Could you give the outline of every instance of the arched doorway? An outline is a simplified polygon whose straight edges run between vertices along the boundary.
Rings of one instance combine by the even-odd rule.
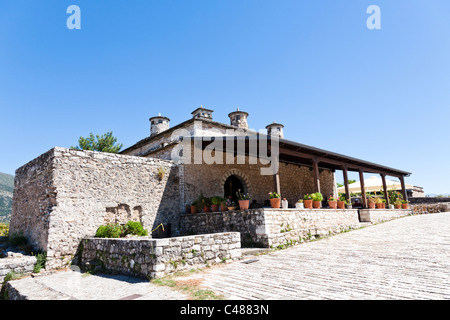
[[[239,189],[243,193],[245,193],[244,187],[241,181],[237,176],[233,175],[230,175],[226,180],[224,184],[224,195],[227,199],[230,195],[232,199],[232,200],[236,202],[237,198],[236,194]]]

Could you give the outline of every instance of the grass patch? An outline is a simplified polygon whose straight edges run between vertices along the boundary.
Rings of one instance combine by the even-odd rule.
[[[195,300],[224,300],[223,296],[217,294],[211,290],[207,289],[202,289],[200,286],[202,281],[201,279],[189,277],[191,274],[196,273],[203,272],[197,269],[193,269],[183,272],[178,272],[168,276],[161,278],[154,279],[150,280],[151,283],[162,286],[166,286],[178,291],[182,292],[188,295],[190,299]]]

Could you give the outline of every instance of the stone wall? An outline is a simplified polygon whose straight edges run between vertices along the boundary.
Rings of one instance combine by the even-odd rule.
[[[450,202],[450,197],[412,197],[408,199],[411,205],[412,204],[426,204],[443,203]]]
[[[273,175],[261,175],[261,168],[268,167],[268,165],[262,165],[257,159],[246,156],[243,164],[238,164],[236,158],[234,164],[225,164],[225,158],[222,164],[192,164],[184,164],[184,202],[187,206],[201,194],[208,197],[217,196],[223,196],[224,192],[224,186],[226,179],[232,175],[237,176],[241,181],[244,187],[244,192],[250,194],[251,199],[262,205],[264,201],[269,200],[268,193],[274,191]],[[313,172],[307,167],[301,167],[292,164],[280,163],[279,170],[281,196],[287,199],[289,203],[294,204],[306,194],[314,192],[314,187]],[[334,171],[326,170],[321,170],[320,175],[320,183],[321,191],[325,199],[330,195],[336,195],[336,188]]]
[[[47,252],[47,268],[59,267],[71,261],[82,238],[94,236],[98,227],[109,222],[125,223],[129,220],[140,221],[146,229],[151,230],[162,222],[167,227],[169,223],[176,234],[179,222],[180,197],[179,178],[179,168],[170,161],[90,151],[83,151],[61,148],[54,148],[16,171],[15,179],[15,188],[10,229],[10,234],[19,233],[25,235],[33,246]],[[161,178],[158,172],[163,169],[165,173]]]
[[[241,258],[240,233],[230,232],[161,239],[139,238],[112,239],[90,238],[82,240],[82,265],[86,267],[98,265],[112,272],[134,276],[156,278],[175,271],[186,270],[196,267],[220,263]]]
[[[355,229],[361,226],[358,215],[358,210],[354,209],[264,209],[266,232],[268,236],[268,246],[275,246],[283,245],[287,242],[309,240],[318,237],[322,237],[343,232],[351,229]]]
[[[266,242],[264,210],[260,209],[254,209],[250,210],[240,210],[220,212],[201,213],[181,215],[182,232],[186,235],[199,234],[206,234],[220,232],[239,232],[241,237],[241,242],[244,247],[253,246],[264,247],[264,243]]]
[[[184,227],[184,232],[200,234],[227,231],[239,231],[241,235],[242,246],[270,247],[274,247],[295,241],[300,241],[310,238],[338,233],[351,228],[357,228],[361,226],[359,221],[358,210],[354,209],[336,210],[330,209],[326,210],[302,209],[274,209],[265,208],[261,209],[255,209],[207,213],[187,214],[182,216],[181,220]]]
[[[361,222],[370,222],[374,224],[387,221],[405,216],[413,214],[411,209],[359,209],[359,216]]]

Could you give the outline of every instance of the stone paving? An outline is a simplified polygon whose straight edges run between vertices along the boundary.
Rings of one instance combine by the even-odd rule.
[[[243,263],[244,261],[212,269],[203,275],[203,285],[223,295],[228,299],[370,299],[450,299],[450,213],[441,213],[407,217],[357,230],[253,258],[257,262]]]
[[[258,256],[249,256],[243,260],[205,269],[201,272],[179,279],[194,280],[203,288],[210,289],[228,299],[270,300],[287,299],[340,300],[393,299],[397,300],[422,299],[431,299],[435,300],[450,299],[450,212],[406,217],[380,224]],[[115,299],[184,300],[188,298],[185,294],[162,286],[157,286],[147,281],[121,276],[84,276],[78,272],[56,272],[52,275],[11,281],[10,284],[23,296],[28,299]]]

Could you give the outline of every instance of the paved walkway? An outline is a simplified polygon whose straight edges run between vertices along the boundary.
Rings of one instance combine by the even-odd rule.
[[[241,262],[210,270],[204,276],[203,284],[230,299],[417,299],[450,299],[450,213],[442,213],[407,217],[357,230],[261,256],[255,257],[258,261],[246,264]]]
[[[180,279],[196,281],[203,288],[208,288],[228,299],[386,299],[450,299],[450,213],[441,213],[407,217],[357,230],[263,255],[250,257],[240,261],[209,268],[205,271]],[[10,283],[22,294],[31,299],[147,299],[184,300],[188,298],[185,294],[166,287],[158,286],[148,282],[127,277],[99,276],[85,276],[73,271],[56,273],[52,275],[13,281]]]

